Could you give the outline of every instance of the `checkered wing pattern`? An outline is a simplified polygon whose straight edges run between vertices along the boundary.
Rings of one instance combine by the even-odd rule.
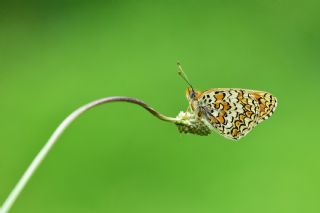
[[[202,113],[202,115],[212,126],[212,128],[225,137],[232,139],[237,140],[249,133],[257,124],[271,116],[275,109],[277,103],[276,98],[271,95],[270,93],[243,89],[221,89],[213,89],[202,92],[198,99],[199,108]]]

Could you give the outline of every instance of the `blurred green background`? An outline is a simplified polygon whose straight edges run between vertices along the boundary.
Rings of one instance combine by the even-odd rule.
[[[60,122],[76,108],[92,100],[106,96],[123,95],[139,98],[166,115],[176,116],[180,110],[186,110],[185,89],[186,85],[177,75],[176,61],[180,60],[194,85],[199,90],[217,87],[231,87],[264,90],[273,93],[279,100],[278,108],[270,120],[262,123],[243,139],[235,143],[215,134],[205,137],[179,134],[175,126],[156,119],[139,107],[124,103],[115,103],[97,108],[85,114],[67,130],[31,180],[13,207],[11,213],[101,212],[124,213],[177,213],[212,212],[233,213],[320,212],[320,142],[318,134],[320,75],[320,24],[319,1],[253,1],[104,1],[2,1],[0,8],[0,108],[1,115],[0,132],[0,202],[4,200],[31,161]]]

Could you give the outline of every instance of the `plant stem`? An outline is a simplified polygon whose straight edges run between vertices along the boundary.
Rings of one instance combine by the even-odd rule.
[[[120,97],[109,97],[96,100],[89,103],[79,108],[69,115],[58,127],[53,133],[47,142],[44,146],[36,156],[23,175],[13,189],[5,201],[0,209],[0,213],[8,213],[17,198],[34,173],[58,139],[67,127],[78,117],[83,113],[88,110],[96,106],[107,103],[112,102],[127,102],[139,105],[140,106],[147,110],[151,113],[156,117],[164,121],[172,122],[173,123],[177,123],[177,119],[165,116],[158,112],[154,109],[150,107],[142,101],[134,98],[127,97],[123,97],[119,96]]]

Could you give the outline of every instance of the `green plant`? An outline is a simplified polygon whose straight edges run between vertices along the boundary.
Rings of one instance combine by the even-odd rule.
[[[52,148],[58,139],[61,135],[72,122],[82,114],[90,109],[100,105],[112,102],[126,102],[136,104],[142,107],[148,111],[153,115],[158,118],[164,121],[170,122],[176,124],[180,132],[185,133],[189,133],[201,135],[208,135],[211,131],[207,124],[204,120],[195,119],[195,117],[192,113],[188,112],[182,112],[175,118],[169,117],[162,114],[152,108],[142,101],[134,98],[119,96],[121,97],[109,97],[96,100],[82,106],[73,112],[66,118],[62,122],[53,133],[47,142],[36,156],[22,176],[5,201],[0,209],[0,213],[8,213],[17,198],[36,170]]]

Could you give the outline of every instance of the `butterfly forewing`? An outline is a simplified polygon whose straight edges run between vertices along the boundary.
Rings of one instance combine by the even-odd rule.
[[[276,99],[271,94],[264,92],[241,89],[222,89],[218,88],[205,91],[199,95],[198,100],[200,109],[203,109],[204,118],[208,120],[212,127],[225,137],[237,140],[244,136],[259,123],[268,117],[270,117],[276,106]]]

